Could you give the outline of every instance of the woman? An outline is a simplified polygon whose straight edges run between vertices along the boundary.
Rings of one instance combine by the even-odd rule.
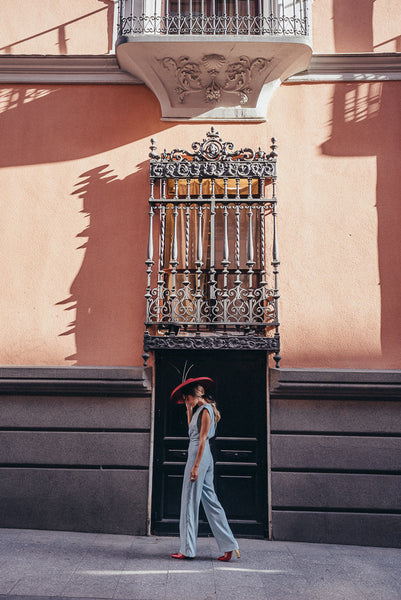
[[[225,553],[218,559],[225,562],[230,560],[234,550],[239,559],[238,544],[231,531],[224,511],[215,493],[213,481],[213,460],[209,445],[209,439],[214,436],[217,423],[221,417],[214,403],[205,393],[205,389],[210,388],[213,382],[210,378],[200,377],[188,379],[174,390],[171,395],[171,399],[186,405],[190,439],[188,451],[188,456],[184,474],[181,502],[180,523],[180,551],[171,557],[177,559],[190,559],[196,557],[196,549],[199,515],[199,505],[201,500],[213,534],[219,547],[220,551]],[[196,405],[199,409],[194,412]]]

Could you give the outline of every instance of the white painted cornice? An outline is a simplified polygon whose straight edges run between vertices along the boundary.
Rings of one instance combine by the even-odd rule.
[[[99,56],[93,55],[65,56],[35,55],[0,55],[0,83],[65,84],[137,84],[142,82],[133,76],[121,70],[114,55],[103,55]]]
[[[364,53],[362,54],[316,54],[312,55],[311,61],[307,70],[296,74],[287,79],[286,83],[313,83],[361,81],[382,81],[401,80],[401,53]]]
[[[73,56],[27,55],[0,55],[0,83],[45,84],[141,84],[141,80],[120,69],[114,55],[85,55]],[[305,83],[315,83],[361,81],[382,81],[401,80],[401,53],[367,53],[363,54],[313,54],[308,70],[290,76],[285,82],[290,84]]]

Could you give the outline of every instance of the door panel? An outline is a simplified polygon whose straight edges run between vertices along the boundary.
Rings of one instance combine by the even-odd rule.
[[[185,360],[194,365],[188,376],[193,377],[202,375],[211,377],[215,380],[214,396],[222,416],[217,428],[217,434],[211,445],[215,461],[215,487],[235,535],[258,537],[267,537],[267,468],[266,445],[266,356],[263,352],[221,351],[210,352],[202,351],[168,351],[158,353],[156,357],[156,393],[155,448],[153,491],[152,530],[155,534],[177,535],[178,531],[181,489],[184,466],[186,461],[188,444],[186,414],[185,406],[172,404],[169,398],[172,389],[182,381],[174,366],[183,371]],[[210,531],[201,508],[199,531],[200,535],[208,535]]]

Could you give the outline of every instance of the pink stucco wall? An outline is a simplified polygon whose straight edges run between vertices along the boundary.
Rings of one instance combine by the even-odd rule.
[[[144,312],[145,252],[147,237],[148,157],[150,137],[156,137],[160,148],[189,147],[194,140],[203,138],[210,125],[162,123],[157,100],[145,86],[80,85],[5,85],[0,88],[0,187],[1,191],[0,278],[2,289],[0,296],[0,364],[87,365],[141,365]],[[283,85],[275,94],[268,110],[268,124],[226,124],[216,126],[222,136],[240,146],[269,147],[271,135],[279,139],[279,187],[280,307],[283,366],[385,368],[401,368],[401,270],[399,157],[401,152],[400,82],[358,82],[354,83]],[[100,54],[112,49],[114,3],[109,0],[41,0],[32,4],[32,0],[1,0],[0,53],[17,54]],[[315,0],[313,4],[313,32],[315,52],[369,52],[400,51],[401,13],[398,0]]]
[[[3,91],[3,111],[0,115],[3,138],[8,140],[0,149],[0,186],[2,190],[2,221],[0,278],[4,292],[0,298],[0,313],[5,319],[2,336],[0,364],[140,364],[138,345],[144,314],[142,291],[143,283],[143,247],[147,216],[146,202],[147,186],[146,160],[148,140],[160,126],[158,104],[144,86],[51,86],[34,90],[25,86],[14,86]]]
[[[398,108],[401,101],[401,86],[397,83],[373,83],[284,86],[274,96],[270,109],[270,130],[279,137],[281,285],[281,312],[284,364],[290,366],[401,368],[401,299],[398,292],[401,287],[401,211],[399,203],[401,189],[398,166],[401,149],[401,117]]]
[[[143,86],[13,86],[2,89],[0,122],[3,140],[0,151],[0,187],[2,194],[0,261],[2,327],[0,331],[0,364],[141,365],[144,311],[145,257],[147,231],[148,155],[150,138],[156,136],[160,148],[187,147],[196,139],[202,139],[210,126],[162,123],[157,99]],[[283,366],[401,368],[400,284],[401,270],[399,157],[401,150],[400,84],[376,83],[283,85],[272,99],[268,124],[217,125],[222,136],[241,146],[268,147],[273,134],[279,140],[279,218],[281,318]]]
[[[103,54],[112,51],[114,2],[109,0],[12,0],[1,0],[0,36],[0,53],[19,54]],[[398,0],[314,0],[312,6],[313,37],[314,51],[318,53],[379,52],[394,52],[401,51],[401,12]]]
[[[0,37],[0,53],[13,54],[47,54],[51,55],[84,54],[105,54],[112,50],[114,1],[110,0],[1,0]]]
[[[313,0],[312,13],[313,48],[315,53],[349,53],[372,52],[401,52],[401,14],[399,0]]]

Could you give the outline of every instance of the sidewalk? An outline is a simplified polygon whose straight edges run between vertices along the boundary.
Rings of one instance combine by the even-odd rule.
[[[179,561],[169,558],[169,554],[178,550],[178,539],[64,532],[0,529],[0,600],[84,599],[168,600],[401,600],[401,550],[397,549],[265,541],[261,540],[240,540],[241,558],[223,564],[215,559],[219,554],[213,538],[199,538],[198,559],[191,561]]]

